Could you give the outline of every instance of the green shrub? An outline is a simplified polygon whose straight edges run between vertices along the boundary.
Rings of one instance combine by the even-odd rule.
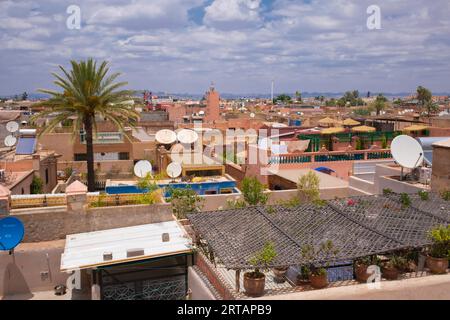
[[[308,268],[311,274],[318,276],[324,275],[326,274],[326,270],[330,265],[330,260],[334,259],[334,258],[340,251],[336,248],[331,240],[327,240],[322,243],[317,249],[311,245],[304,245],[301,250],[301,255],[304,260],[308,263]],[[323,266],[318,266],[312,261],[322,259],[326,262]]]
[[[43,192],[43,180],[39,177],[35,175],[36,176],[33,176],[32,182],[30,186],[30,193],[33,194],[42,194]]]
[[[268,199],[268,195],[264,193],[266,187],[255,177],[247,177],[242,180],[241,186],[241,190],[245,200],[249,205],[263,205],[267,203]]]
[[[301,176],[297,184],[297,188],[299,196],[299,200],[302,202],[315,202],[320,200],[320,192],[319,187],[320,183],[320,179],[318,175],[312,171],[310,171],[305,175]]]
[[[168,200],[171,204],[174,215],[179,219],[185,219],[187,214],[195,213],[200,211],[203,205],[203,198],[199,197],[195,191],[189,187],[184,188],[169,188],[170,196]]]
[[[404,193],[400,194],[400,201],[402,205],[402,209],[403,207],[404,209],[410,207],[411,203],[411,200],[408,194],[407,193]]]
[[[393,194],[393,193],[392,189],[388,188],[384,188],[383,191],[383,195],[388,195]]]
[[[422,201],[428,201],[429,199],[429,193],[423,190],[422,190],[418,192],[418,194],[420,197]]]
[[[433,244],[429,247],[429,253],[431,257],[438,258],[450,258],[450,225],[446,226],[441,225],[430,230],[429,233],[429,237]]]
[[[441,194],[442,199],[446,201],[450,201],[450,190],[445,190],[447,191],[443,191]]]
[[[277,254],[273,243],[271,242],[267,242],[263,248],[259,251],[249,260],[249,264],[253,266],[254,268],[254,272],[250,275],[256,277],[261,277],[262,275],[260,270],[268,270],[269,268],[270,263],[276,258]]]

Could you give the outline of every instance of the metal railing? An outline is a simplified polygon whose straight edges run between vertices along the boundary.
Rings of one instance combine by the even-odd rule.
[[[323,162],[347,161],[368,160],[391,159],[392,157],[391,153],[389,149],[384,149],[380,150],[370,150],[360,151],[362,150],[354,151],[333,151],[325,153],[321,152],[318,152],[295,154],[273,155],[269,157],[269,164],[295,164],[300,163]]]

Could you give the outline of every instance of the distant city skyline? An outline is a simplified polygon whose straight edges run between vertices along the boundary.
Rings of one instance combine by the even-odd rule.
[[[449,75],[450,71],[450,5],[449,0],[388,0],[377,3],[381,10],[381,30],[370,30],[367,26],[367,8],[374,3],[368,0],[174,0],[100,0],[57,1],[51,0],[0,1],[0,24],[2,45],[0,49],[0,96],[19,94],[24,91],[32,93],[39,88],[53,88],[51,72],[58,72],[57,64],[68,67],[70,59],[85,59],[89,57],[110,61],[112,71],[122,71],[121,81],[128,81],[130,88],[148,89],[158,92],[200,94],[206,91],[212,80],[220,92],[238,95],[257,94],[270,94],[271,80],[275,79],[275,93],[310,92],[343,92],[356,89],[364,96],[367,92],[412,93],[420,84],[437,93],[450,93]],[[72,15],[66,11],[71,4],[80,7],[80,29],[68,29],[66,20]]]

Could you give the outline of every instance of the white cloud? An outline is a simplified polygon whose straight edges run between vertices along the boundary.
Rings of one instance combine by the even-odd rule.
[[[450,20],[450,1],[405,0],[387,1],[382,3],[382,30],[370,31],[366,29],[367,7],[372,0],[314,0],[307,3],[299,0],[275,0],[270,11],[265,10],[261,1],[239,0],[216,0],[204,7],[206,0],[79,0],[82,17],[82,30],[68,30],[65,25],[66,4],[56,0],[0,1],[0,56],[0,85],[0,94],[33,90],[51,85],[51,65],[67,64],[69,60],[90,57],[111,60],[113,70],[121,71],[133,87],[174,92],[202,92],[213,79],[221,91],[236,92],[262,92],[270,90],[270,79],[275,78],[279,91],[340,91],[357,88],[362,90],[409,91],[419,84],[430,86],[433,90],[450,91],[447,79],[450,72]],[[204,8],[204,17],[199,13],[195,22],[189,20],[190,10],[195,8],[200,13]]]
[[[222,23],[234,23],[239,22],[239,25],[250,24],[261,21],[260,12],[261,0],[214,0],[205,10],[204,22],[209,25],[219,25]]]

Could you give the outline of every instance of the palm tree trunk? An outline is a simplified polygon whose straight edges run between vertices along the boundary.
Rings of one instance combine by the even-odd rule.
[[[95,192],[95,179],[94,162],[93,139],[93,135],[92,116],[87,114],[84,119],[84,125],[86,133],[86,151],[87,169],[88,191],[91,192]]]

